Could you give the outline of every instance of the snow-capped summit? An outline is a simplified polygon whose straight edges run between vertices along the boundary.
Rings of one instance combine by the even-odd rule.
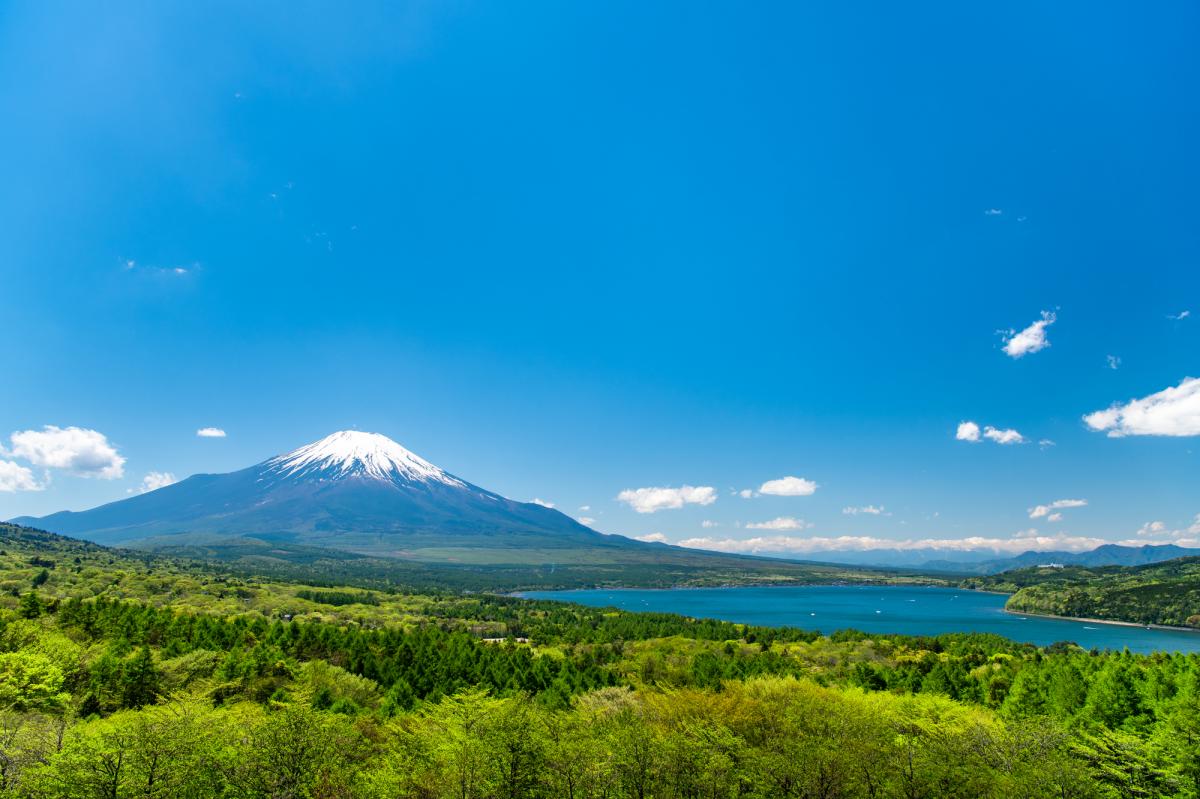
[[[386,436],[377,433],[343,430],[332,434],[320,440],[269,460],[265,464],[264,476],[273,475],[290,478],[329,479],[358,476],[396,482],[436,482],[455,487],[466,487],[464,483]]]

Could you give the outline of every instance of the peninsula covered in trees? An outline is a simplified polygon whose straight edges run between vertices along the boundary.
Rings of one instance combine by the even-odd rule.
[[[1200,557],[1184,557],[1160,563],[1131,567],[1042,566],[1015,570],[987,577],[973,578],[964,582],[965,587],[983,588],[1013,593],[1005,607],[1016,612],[1053,615],[1200,629]]]

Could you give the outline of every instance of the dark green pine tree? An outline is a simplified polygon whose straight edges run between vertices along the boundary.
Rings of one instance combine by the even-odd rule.
[[[154,702],[159,692],[159,674],[154,664],[153,656],[148,646],[143,646],[138,652],[124,667],[122,678],[122,699],[125,707],[138,708]]]
[[[30,591],[21,598],[18,610],[21,616],[28,619],[36,618],[42,615],[43,610],[43,606],[36,592]]]

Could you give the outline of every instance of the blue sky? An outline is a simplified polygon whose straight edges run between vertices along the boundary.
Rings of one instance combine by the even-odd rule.
[[[754,551],[806,551],[809,537],[844,538],[837,546],[979,537],[992,546],[1197,538],[1199,391],[1184,379],[1200,376],[1200,200],[1198,9],[1191,3],[928,6],[664,3],[337,4],[11,4],[0,9],[0,164],[0,311],[6,333],[0,352],[0,518],[87,507],[138,491],[148,475],[231,471],[347,427],[382,432],[457,475],[517,499],[542,498],[606,531]],[[1004,342],[1046,314],[1043,345],[1012,358]],[[1118,418],[1083,416],[1175,388]],[[762,491],[762,484],[789,476],[816,484],[790,482],[790,496]],[[955,439],[962,421],[977,423],[980,441]]]

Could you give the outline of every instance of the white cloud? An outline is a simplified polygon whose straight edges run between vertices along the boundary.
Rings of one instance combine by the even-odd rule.
[[[1162,533],[1166,530],[1166,526],[1164,522],[1160,521],[1153,521],[1145,524],[1138,530],[1136,534],[1143,537],[1153,535],[1158,535]]]
[[[1041,318],[1019,332],[1014,330],[1000,331],[1004,336],[1004,353],[1015,359],[1037,352],[1051,345],[1046,336],[1046,328],[1056,321],[1056,315],[1049,311],[1042,311]]]
[[[222,429],[214,427],[205,427],[197,430],[196,435],[203,438],[226,438],[226,432]]]
[[[1104,410],[1094,412],[1083,417],[1085,424],[1094,431],[1106,431],[1109,437],[1120,437],[1132,435],[1177,436],[1191,436],[1200,435],[1200,378],[1187,377],[1177,386],[1168,388],[1140,399],[1135,399],[1123,404],[1117,403]]]
[[[749,499],[754,497],[755,493],[752,489],[744,489],[737,492],[737,495],[745,499]]]
[[[1144,524],[1137,532],[1137,538],[1119,542],[1124,545],[1133,546],[1174,544],[1183,547],[1200,548],[1200,514],[1197,514],[1186,528],[1170,530],[1163,521],[1155,521]]]
[[[123,271],[150,276],[184,276],[199,268],[199,263],[194,263],[188,266],[154,266],[139,264],[135,259],[125,259],[122,264]]]
[[[590,511],[591,509],[590,505],[581,505],[578,509],[579,511],[584,512]]]
[[[718,522],[711,520],[705,520],[701,522],[701,526],[706,529],[714,528],[720,525]]]
[[[1046,517],[1048,522],[1054,523],[1063,520],[1063,514],[1059,512],[1055,512],[1050,514]]]
[[[19,491],[36,491],[44,489],[44,485],[38,483],[30,469],[14,462],[0,459],[0,492],[9,493]]]
[[[860,551],[877,549],[967,551],[989,551],[999,554],[1018,554],[1025,551],[1087,551],[1108,542],[1102,539],[1059,534],[1053,535],[1040,535],[1036,529],[1019,531],[1011,538],[970,537],[955,539],[926,538],[897,540],[866,536],[810,537],[788,536],[770,536],[741,539],[690,538],[677,542],[679,546],[728,552],[759,554],[804,554],[821,551]]]
[[[578,522],[586,526],[590,526],[594,525],[596,521],[593,517],[582,516],[577,518]]]
[[[980,441],[980,428],[978,424],[972,421],[963,421],[959,423],[956,432],[956,440],[965,441],[974,443]]]
[[[1168,319],[1179,321],[1188,318],[1191,314],[1190,310],[1184,310],[1177,314],[1168,315]]]
[[[1048,516],[1052,511],[1070,508],[1084,507],[1088,505],[1087,500],[1081,499],[1060,499],[1044,505],[1038,505],[1033,508],[1029,509],[1029,518],[1034,519]]]
[[[151,471],[144,476],[141,484],[135,492],[140,494],[145,493],[159,489],[177,482],[175,475],[169,472],[161,472]]]
[[[1110,354],[1106,356],[1107,365],[1110,369],[1115,370],[1119,369],[1122,362],[1120,356],[1115,356]]]
[[[778,517],[770,521],[755,523],[748,523],[745,525],[746,529],[781,530],[798,530],[811,528],[813,525],[803,520],[792,517]]]
[[[814,494],[818,487],[817,483],[801,477],[787,476],[782,478],[764,482],[759,489],[759,493],[766,495],[785,496],[808,496]]]
[[[1001,445],[1006,445],[1026,443],[1025,437],[1016,430],[1011,428],[1003,429],[988,425],[983,428],[981,433],[980,426],[972,421],[964,421],[959,423],[955,436],[956,440],[972,443],[977,443],[982,439],[987,439]],[[1042,440],[1042,446],[1053,446],[1053,442]]]
[[[61,428],[47,424],[41,431],[29,430],[12,433],[10,437],[12,444],[11,455],[24,459],[38,467],[62,469],[81,477],[108,479],[122,478],[125,460],[110,443],[105,436],[97,431],[75,427]]]
[[[984,428],[983,436],[988,439],[998,444],[1005,445],[1024,443],[1025,439],[1016,429],[1000,429],[990,426]]]
[[[841,512],[846,515],[856,515],[860,514],[875,515],[885,515],[890,516],[891,514],[885,511],[883,506],[866,505],[859,507],[844,507]]]
[[[1039,447],[1044,450],[1045,449],[1056,446],[1056,442],[1052,440],[1048,439],[1041,439],[1038,443]]]
[[[685,485],[679,488],[661,487],[649,487],[623,490],[617,495],[617,500],[626,503],[638,513],[653,513],[661,510],[682,508],[686,504],[695,504],[703,506],[711,505],[717,498],[715,488],[706,486],[696,487]]]
[[[1004,214],[1003,209],[993,208],[989,208],[984,211],[984,215],[991,216],[999,216]]]
[[[535,497],[530,502],[547,508],[551,508],[551,509],[555,507],[555,503]]]
[[[634,540],[645,542],[667,543],[668,541],[667,537],[662,532],[657,532],[649,534],[634,537]]]

